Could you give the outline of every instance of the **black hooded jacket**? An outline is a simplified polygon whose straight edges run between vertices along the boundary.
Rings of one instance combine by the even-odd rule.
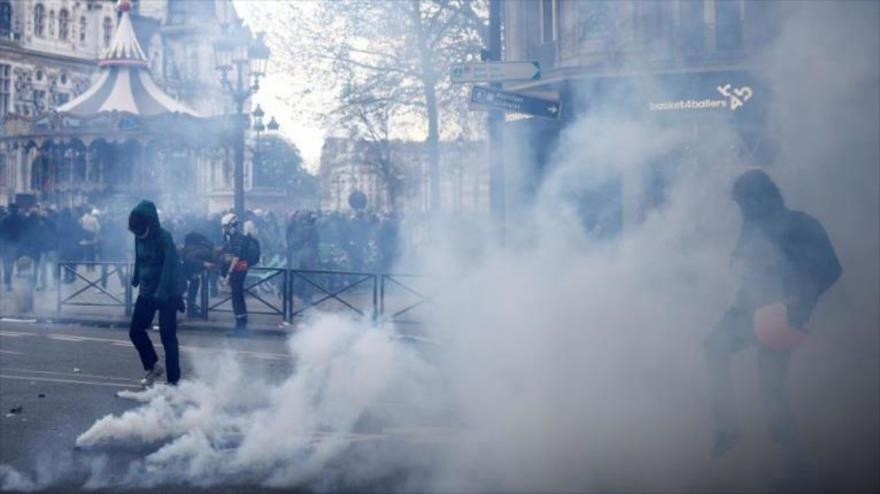
[[[758,221],[745,221],[733,258],[743,263],[745,268],[738,299],[740,304],[751,308],[788,298],[797,299],[797,303],[788,307],[788,322],[794,327],[803,329],[820,297],[842,275],[842,269],[828,235],[818,220],[805,213],[788,209],[783,206],[774,213]]]
[[[139,286],[139,294],[143,296],[151,296],[160,300],[170,300],[180,295],[179,270],[179,263],[177,251],[171,234],[160,226],[157,210],[152,202],[143,200],[131,211],[131,219],[149,225],[149,231],[145,239],[135,238],[135,264],[132,280],[132,286]]]

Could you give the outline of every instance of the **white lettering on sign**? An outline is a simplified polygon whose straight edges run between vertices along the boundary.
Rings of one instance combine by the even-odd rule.
[[[726,108],[735,111],[741,107],[753,97],[754,93],[753,89],[748,86],[744,86],[735,88],[730,84],[725,84],[716,88],[716,90],[727,99],[714,99],[708,98],[699,100],[691,99],[674,100],[658,102],[649,102],[649,111],[707,110]]]

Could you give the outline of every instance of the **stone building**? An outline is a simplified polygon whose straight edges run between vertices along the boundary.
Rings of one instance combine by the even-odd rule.
[[[425,143],[399,140],[378,143],[328,136],[323,145],[319,172],[321,209],[350,211],[349,196],[357,190],[366,196],[368,209],[386,212],[393,210],[407,214],[428,210],[428,187],[427,148]],[[440,159],[441,181],[440,185],[441,209],[484,214],[488,207],[488,179],[486,171],[485,143],[474,141],[442,141],[440,145]]]
[[[759,164],[772,159],[772,143],[767,138],[768,91],[749,60],[771,41],[779,24],[781,2],[730,0],[607,1],[529,0],[510,0],[503,2],[504,60],[538,60],[543,74],[538,81],[505,84],[505,88],[559,98],[564,106],[559,121],[529,118],[506,122],[506,141],[522,144],[505,158],[506,168],[512,172],[512,189],[533,190],[547,174],[550,158],[562,130],[584,115],[604,113],[618,115],[637,121],[646,119],[687,132],[693,145],[714,134],[720,124],[737,132],[731,145],[738,160]],[[678,160],[684,159],[688,149],[682,149],[653,166],[650,176],[617,177],[582,195],[582,209],[592,211],[585,221],[589,229],[598,225],[603,232],[618,232],[624,224],[635,222],[661,200]]]
[[[57,108],[86,90],[98,75],[98,63],[111,43],[120,18],[116,10],[116,0],[0,0],[0,121],[8,116],[34,118]],[[240,21],[231,0],[131,0],[131,20],[137,40],[146,57],[151,78],[163,91],[204,117],[228,114],[232,108],[231,98],[223,92],[214,59],[213,45],[222,33],[222,26]],[[215,210],[232,205],[233,164],[231,152],[216,150],[178,156],[193,168],[193,203],[198,208]],[[16,194],[32,194],[39,200],[53,200],[27,177],[32,170],[14,170],[11,150],[0,150],[0,203],[12,201]],[[77,196],[70,195],[66,201],[75,203],[94,199],[94,191],[84,190]],[[248,149],[245,158],[245,189],[250,188],[251,154]]]

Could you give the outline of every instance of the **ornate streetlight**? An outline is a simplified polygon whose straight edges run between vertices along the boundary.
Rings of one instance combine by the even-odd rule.
[[[237,215],[242,219],[245,213],[244,190],[244,148],[245,132],[249,125],[248,117],[244,112],[245,102],[259,90],[259,79],[264,75],[270,52],[263,38],[263,33],[258,33],[256,39],[252,37],[249,29],[238,20],[231,25],[224,23],[217,41],[214,44],[216,68],[221,74],[222,87],[232,98],[235,104],[234,122],[236,133],[234,145],[234,208]]]

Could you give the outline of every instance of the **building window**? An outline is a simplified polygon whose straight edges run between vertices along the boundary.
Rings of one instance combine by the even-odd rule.
[[[104,46],[107,47],[109,46],[112,37],[113,31],[113,20],[109,17],[104,17],[103,22],[103,32]]]
[[[33,99],[34,115],[42,113],[46,110],[46,90],[36,90],[36,88],[33,92]]]
[[[704,51],[705,43],[705,18],[704,3],[701,1],[679,2],[679,42],[682,49],[685,53],[699,53]]]
[[[54,10],[50,10],[48,20],[48,31],[49,37],[54,37],[55,33],[55,14]]]
[[[69,14],[66,9],[62,9],[59,13],[59,19],[58,17],[59,27],[59,39],[67,41],[69,34]]]
[[[12,10],[11,3],[6,0],[0,0],[0,37],[7,37],[12,30]]]
[[[85,16],[82,16],[79,21],[79,43],[84,44],[86,39],[87,25],[87,20]]]
[[[718,51],[733,51],[741,48],[742,40],[742,6],[740,1],[715,1],[716,30],[716,47]]]
[[[70,98],[70,94],[63,92],[59,92],[54,94],[54,102],[53,102],[55,106],[59,106],[64,104],[68,102]]]
[[[0,64],[0,117],[6,116],[9,112],[11,99],[11,66],[7,64]]]
[[[549,43],[555,41],[557,37],[556,27],[557,5],[556,0],[541,0],[542,35],[541,36],[542,43]]]
[[[34,9],[34,32],[37,37],[44,37],[45,33],[45,7],[41,4],[37,4]]]

